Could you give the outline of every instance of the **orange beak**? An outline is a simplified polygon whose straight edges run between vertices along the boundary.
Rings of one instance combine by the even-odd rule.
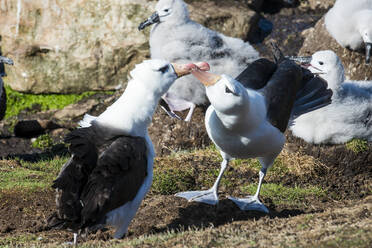
[[[190,73],[196,70],[206,71],[210,70],[210,67],[208,63],[204,62],[198,62],[198,63],[180,64],[175,63],[171,63],[172,67],[173,65],[174,70],[178,77],[181,77]]]
[[[206,87],[211,86],[217,83],[221,78],[221,76],[216,74],[211,73],[201,70],[193,70],[191,73],[202,83],[206,86]]]

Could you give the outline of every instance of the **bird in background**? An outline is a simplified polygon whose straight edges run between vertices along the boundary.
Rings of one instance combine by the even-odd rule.
[[[218,189],[221,179],[231,160],[235,158],[258,158],[262,167],[259,173],[259,182],[255,195],[242,198],[228,197],[242,210],[255,210],[269,213],[268,208],[258,200],[262,183],[267,171],[273,164],[275,159],[283,148],[285,141],[284,132],[293,119],[303,114],[328,105],[331,101],[332,91],[327,88],[327,84],[324,80],[313,76],[310,72],[303,69],[294,62],[284,58],[278,48],[274,45],[274,52],[277,64],[265,59],[260,59],[254,62],[235,79],[231,76],[214,74],[197,70],[191,73],[205,86],[207,96],[211,104],[206,112],[205,121],[206,129],[210,138],[219,150],[223,159],[219,174],[213,186],[209,190],[181,192],[175,195],[190,200],[214,205],[218,203]]]
[[[145,21],[139,25],[139,31],[150,25],[154,25],[151,30],[149,43],[150,45],[151,58],[156,59],[163,59],[183,63],[187,61],[208,61],[213,72],[220,73],[225,73],[235,77],[247,67],[250,63],[259,58],[259,54],[249,43],[237,38],[229,37],[205,27],[191,20],[185,2],[181,0],[161,0],[157,3],[155,13]],[[202,105],[208,103],[205,93],[205,89],[196,79],[191,76],[187,76],[177,80],[162,97],[163,101],[161,105],[170,116],[180,119],[174,112],[190,109],[184,121],[190,121],[196,105]]]
[[[372,0],[359,0],[355,1],[345,0],[337,0],[332,8],[325,14],[325,27],[334,39],[342,46],[349,49],[356,50],[365,49],[365,63],[369,65],[372,52]]]
[[[5,88],[2,78],[6,76],[5,68],[4,64],[13,65],[14,65],[14,61],[9,58],[1,56],[1,51],[0,53],[0,119],[1,121],[4,117],[6,112],[6,104],[7,100]]]
[[[66,136],[65,140],[72,155],[62,168],[59,174],[51,186],[56,189],[56,200],[57,210],[48,220],[48,226],[55,229],[68,229],[74,231],[74,241],[76,245],[78,233],[87,233],[101,228],[107,225],[117,228],[113,238],[121,238],[127,233],[128,227],[143,199],[152,184],[153,173],[154,149],[147,130],[160,98],[177,78],[187,74],[197,67],[208,70],[210,66],[206,63],[191,64],[171,64],[163,60],[149,60],[137,65],[130,73],[132,78],[128,83],[126,90],[120,98],[97,117],[93,118],[89,116],[80,123],[82,127],[71,132]]]
[[[312,73],[316,74],[328,82],[328,87],[333,90],[332,104],[312,112],[303,115],[296,119],[294,123],[290,128],[294,136],[300,137],[309,143],[313,143],[317,144],[324,143],[339,144],[344,143],[356,138],[372,141],[372,81],[357,81],[345,80],[344,68],[340,59],[333,51],[329,50],[318,51],[309,57],[291,57],[295,60],[298,61],[307,67]]]

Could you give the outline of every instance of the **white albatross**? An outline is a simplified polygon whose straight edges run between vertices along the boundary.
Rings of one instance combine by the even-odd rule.
[[[345,81],[344,68],[340,59],[333,51],[327,50],[315,52],[311,57],[300,57],[299,61],[309,65],[308,69],[321,77],[327,81],[329,88],[333,90],[332,103],[324,108],[303,115],[296,119],[294,123],[290,128],[294,136],[300,137],[309,143],[327,143],[338,144],[347,142],[354,138],[358,138],[372,141],[372,81]]]
[[[259,58],[259,54],[249,43],[237,38],[228,37],[222,34],[207,28],[191,20],[189,14],[186,4],[181,0],[160,0],[156,6],[156,12],[147,20],[139,25],[140,31],[149,25],[154,24],[151,30],[149,43],[150,43],[151,58],[184,63],[186,61],[208,61],[213,72],[229,74],[234,77],[244,70],[248,64]],[[180,118],[173,112],[189,109],[187,116],[184,121],[190,121],[194,109],[196,105],[206,104],[207,100],[204,87],[192,76],[187,76],[177,80],[163,97],[164,102],[161,105],[167,112],[171,116]]]
[[[117,228],[113,238],[122,238],[127,232],[129,224],[135,215],[142,200],[151,186],[153,175],[153,162],[155,154],[147,129],[151,121],[160,97],[166,92],[177,77],[187,74],[192,70],[196,68],[196,64],[171,64],[163,60],[147,60],[136,66],[130,73],[132,78],[128,83],[126,90],[119,99],[96,118],[91,119],[90,126],[77,129],[68,134],[65,139],[70,145],[69,149],[72,154],[71,158],[66,162],[52,186],[56,191],[57,212],[48,219],[48,227],[69,229],[74,231],[74,243],[76,243],[77,232],[83,233],[98,229],[106,225]],[[198,63],[199,68],[209,69],[208,63]]]
[[[218,203],[218,189],[221,178],[231,159],[236,158],[258,158],[262,167],[259,173],[259,181],[257,190],[255,195],[244,198],[229,197],[230,200],[234,201],[241,210],[255,210],[265,212],[269,212],[267,208],[259,201],[259,195],[262,183],[268,169],[281,151],[285,142],[284,132],[291,117],[322,107],[329,104],[332,92],[326,89],[327,85],[325,81],[318,78],[311,78],[309,74],[304,75],[301,68],[291,61],[285,60],[277,65],[265,59],[261,59],[252,63],[238,78],[240,82],[227,75],[220,76],[215,74],[197,71],[191,73],[206,86],[206,93],[211,104],[206,113],[205,122],[208,135],[219,150],[223,159],[218,177],[211,189],[203,191],[193,191],[177,193],[176,196],[185,198],[190,201],[196,201],[214,205]]]
[[[6,57],[1,56],[1,51],[0,54],[0,119],[1,121],[4,117],[6,112],[6,101],[7,103],[6,93],[4,85],[2,78],[6,76],[4,63],[9,65],[13,65],[14,64],[12,60]]]
[[[329,10],[325,16],[325,24],[326,28],[331,35],[341,46],[354,50],[365,48],[366,59],[366,63],[369,64],[372,51],[372,0],[358,0],[354,1],[346,0],[337,0],[333,7]]]

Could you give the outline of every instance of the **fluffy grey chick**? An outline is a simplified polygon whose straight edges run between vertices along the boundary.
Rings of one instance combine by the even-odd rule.
[[[6,110],[6,94],[4,84],[2,78],[6,76],[5,70],[4,63],[11,65],[13,65],[13,61],[11,59],[1,56],[1,52],[0,55],[0,120],[2,120],[4,118]]]
[[[235,77],[251,63],[259,58],[259,54],[249,43],[237,38],[228,37],[222,34],[207,28],[191,20],[189,14],[186,4],[181,0],[160,0],[156,6],[156,12],[147,20],[139,25],[140,30],[154,23],[150,35],[150,42],[151,58],[163,59],[176,62],[197,61],[201,60],[208,61],[211,67],[211,71],[221,74],[227,74]],[[195,106],[208,103],[204,86],[191,76],[186,76],[177,80],[163,97],[168,109],[168,114],[175,117],[174,111],[181,111],[187,109],[191,109],[184,121],[190,121]]]
[[[328,82],[328,86],[332,89],[333,93],[331,104],[325,107],[303,115],[297,118],[291,129],[294,135],[301,138],[310,143],[330,143],[337,144],[347,142],[354,138],[361,138],[372,142],[372,81],[345,81],[344,68],[340,59],[333,51],[328,50],[324,51],[318,51],[308,58],[310,62],[309,70],[315,74],[317,74]],[[302,58],[303,63],[307,60]]]
[[[359,0],[355,1],[345,0],[337,0],[335,4],[328,12],[325,16],[325,27],[332,36],[341,46],[354,50],[365,48],[366,58],[366,63],[369,64],[372,51],[372,0]]]

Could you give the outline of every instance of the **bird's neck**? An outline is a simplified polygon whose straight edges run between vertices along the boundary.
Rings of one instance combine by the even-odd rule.
[[[252,91],[247,91],[248,94],[246,95],[244,100],[244,104],[236,108],[232,111],[228,113],[223,113],[216,110],[216,114],[220,121],[223,126],[227,129],[231,131],[240,133],[244,132],[248,132],[253,129],[260,125],[265,119],[266,113],[266,106],[262,95],[256,92]]]
[[[97,121],[116,130],[120,133],[137,136],[145,137],[147,134],[147,129],[151,122],[159,100],[161,95],[145,88],[143,84],[135,81],[136,80],[131,80],[122,96],[104,112],[98,117]]]
[[[324,75],[320,75],[327,81],[328,85],[328,88],[334,90],[336,90],[345,80],[345,78],[344,69],[342,65],[338,65],[337,67],[326,74]]]

